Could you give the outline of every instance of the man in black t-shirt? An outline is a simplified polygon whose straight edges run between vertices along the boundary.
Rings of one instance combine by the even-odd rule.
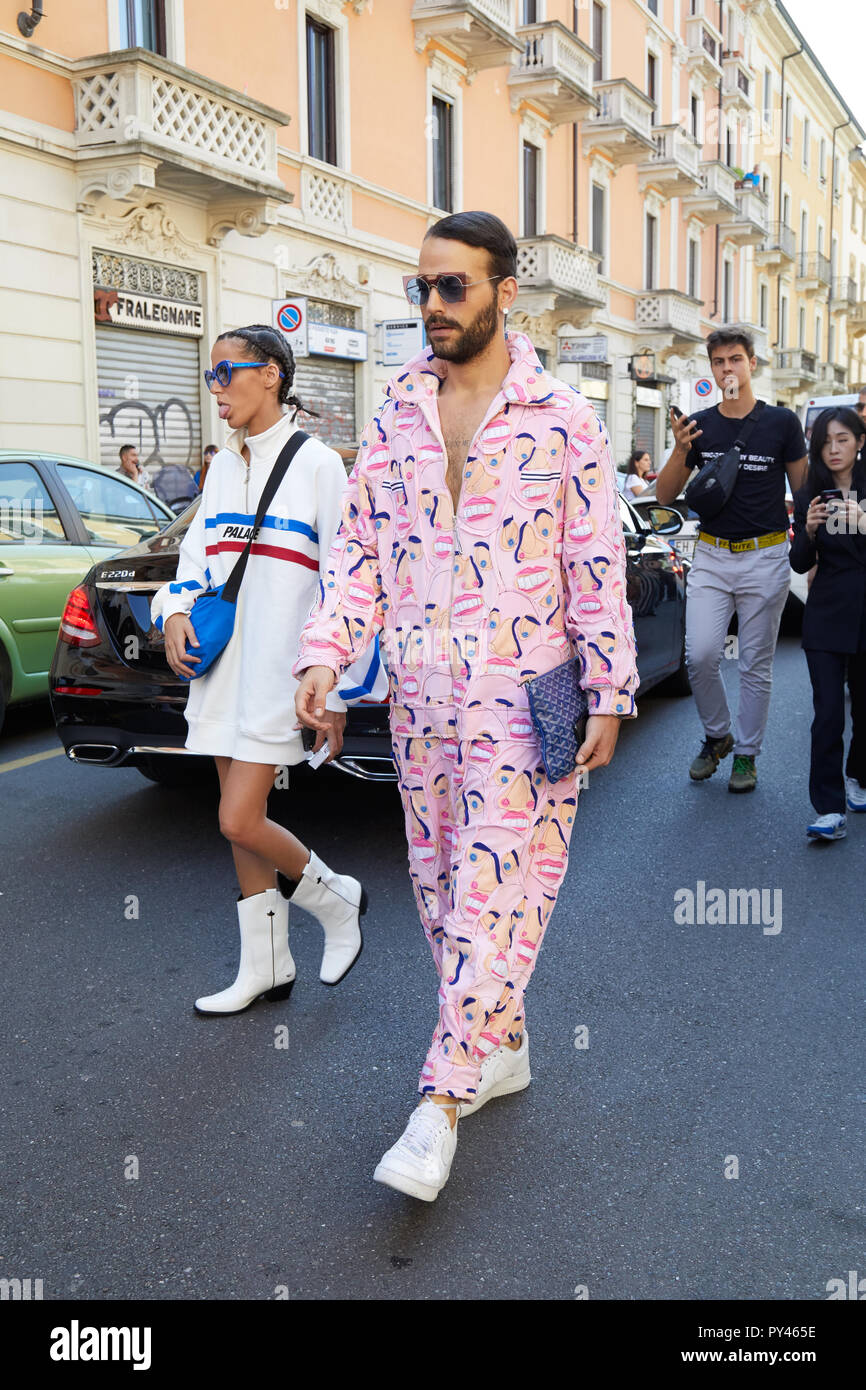
[[[721,759],[733,750],[735,757],[728,790],[740,793],[754,789],[757,779],[755,759],[759,755],[769,711],[773,659],[781,615],[789,589],[789,572],[785,475],[794,493],[804,480],[807,461],[805,440],[798,417],[788,408],[764,405],[757,412],[751,379],[757,365],[751,336],[740,328],[715,330],[706,340],[712,374],[724,397],[718,405],[672,422],[676,445],[655,484],[659,504],[673,504],[694,470],[730,451],[751,416],[750,433],[742,450],[736,486],[726,505],[700,528],[687,587],[686,654],[689,676],[706,738],[689,771],[693,781],[712,777]],[[740,693],[736,737],[731,733],[731,720],[720,665],[732,612],[737,611]]]

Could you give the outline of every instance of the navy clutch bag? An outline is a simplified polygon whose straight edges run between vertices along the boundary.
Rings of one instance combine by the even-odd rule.
[[[588,703],[587,697],[580,684],[578,660],[572,658],[549,671],[525,681],[532,721],[540,740],[543,764],[549,780],[556,781],[575,771],[577,752],[585,738]]]

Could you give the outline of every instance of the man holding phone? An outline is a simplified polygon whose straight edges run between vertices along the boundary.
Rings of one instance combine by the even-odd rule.
[[[757,413],[751,378],[757,367],[752,337],[740,327],[712,331],[706,343],[712,374],[724,397],[719,403],[688,418],[671,409],[675,446],[656,483],[657,500],[665,506],[674,503],[694,470],[725,455],[733,447],[751,416],[749,436],[741,453],[735,489],[721,510],[700,529],[689,577],[686,622],[686,657],[690,680],[704,731],[704,742],[688,773],[694,781],[711,778],[723,758],[733,751],[734,763],[728,787],[731,792],[751,792],[758,782],[755,760],[760,752],[769,711],[773,659],[780,620],[789,589],[788,519],[785,504],[785,474],[794,493],[806,477],[806,446],[801,425],[793,410],[765,405]],[[729,624],[737,611],[740,697],[735,735],[720,669]]]

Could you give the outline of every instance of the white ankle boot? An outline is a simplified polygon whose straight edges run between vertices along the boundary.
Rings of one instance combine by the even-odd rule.
[[[200,1013],[217,1014],[231,1014],[243,1011],[263,993],[270,1002],[288,998],[295,976],[295,966],[288,944],[288,904],[277,889],[270,889],[237,902],[241,942],[240,964],[235,982],[222,992],[197,999],[194,1006]]]
[[[320,980],[333,986],[344,977],[360,955],[363,943],[359,919],[367,910],[367,893],[358,880],[335,873],[311,850],[310,859],[303,871],[302,877],[288,896],[293,907],[303,908],[317,919],[325,932],[325,947],[320,970]],[[278,878],[282,892],[286,892],[289,882],[279,873]]]

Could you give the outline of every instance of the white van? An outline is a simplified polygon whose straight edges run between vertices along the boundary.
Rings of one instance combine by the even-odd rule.
[[[817,397],[809,399],[802,408],[801,415],[801,420],[805,436],[808,443],[815,419],[825,408],[842,406],[854,408],[859,399],[859,393]]]

